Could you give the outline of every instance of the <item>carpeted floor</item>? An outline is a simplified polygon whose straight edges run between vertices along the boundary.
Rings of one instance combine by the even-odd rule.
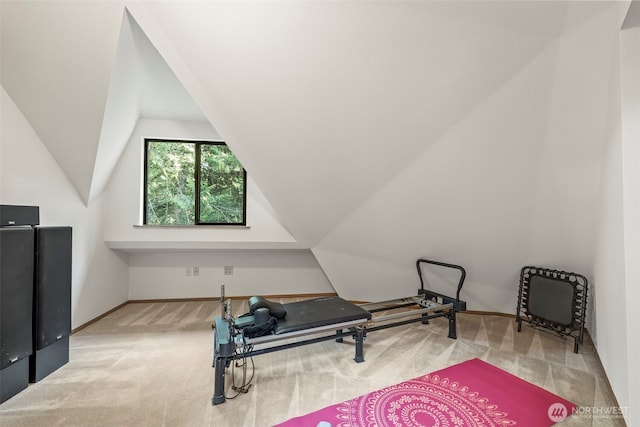
[[[518,334],[513,318],[485,315],[459,314],[457,341],[447,338],[448,327],[445,319],[434,319],[430,325],[413,324],[370,333],[364,344],[365,363],[354,363],[354,342],[346,338],[344,343],[328,341],[255,357],[255,377],[249,392],[221,405],[212,406],[213,382],[212,354],[213,336],[210,323],[221,312],[217,300],[162,303],[131,303],[72,336],[70,362],[43,380],[0,405],[0,423],[1,427],[34,426],[268,426],[377,389],[477,357],[561,396],[587,409],[605,411],[615,405],[592,345],[587,339],[577,355],[573,353],[572,342],[526,327]],[[559,424],[569,426],[625,426],[622,419],[600,414],[592,417],[586,410]],[[246,303],[234,301],[235,314],[246,312]]]

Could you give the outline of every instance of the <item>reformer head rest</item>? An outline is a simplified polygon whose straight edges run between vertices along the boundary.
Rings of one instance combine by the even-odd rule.
[[[278,319],[283,319],[286,315],[286,311],[283,305],[279,303],[271,301],[259,296],[254,296],[249,298],[248,304],[250,313],[254,314],[257,309],[262,308],[267,308],[270,315]]]

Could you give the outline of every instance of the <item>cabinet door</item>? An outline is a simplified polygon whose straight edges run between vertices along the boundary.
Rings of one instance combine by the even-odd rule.
[[[32,333],[34,255],[34,230],[30,227],[0,227],[0,370],[14,362],[30,355],[33,347]]]
[[[34,338],[35,350],[43,349],[61,338],[69,336],[71,328],[71,307],[72,231],[71,227],[60,227],[41,226],[35,227],[36,239],[36,246],[34,290]]]

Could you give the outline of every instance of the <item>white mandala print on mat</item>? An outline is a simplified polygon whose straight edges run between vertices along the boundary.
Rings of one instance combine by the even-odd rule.
[[[383,389],[343,403],[337,408],[340,421],[336,427],[376,426],[381,427],[414,427],[423,426],[446,427],[500,427],[515,426],[516,422],[508,418],[508,413],[499,411],[498,407],[469,389],[440,376],[428,374],[423,377]]]

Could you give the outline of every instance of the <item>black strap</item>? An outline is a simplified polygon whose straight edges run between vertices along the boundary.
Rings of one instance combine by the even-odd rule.
[[[244,327],[242,331],[244,336],[248,338],[253,338],[265,335],[270,334],[276,324],[278,320],[273,317],[269,317],[269,320],[263,324]]]

